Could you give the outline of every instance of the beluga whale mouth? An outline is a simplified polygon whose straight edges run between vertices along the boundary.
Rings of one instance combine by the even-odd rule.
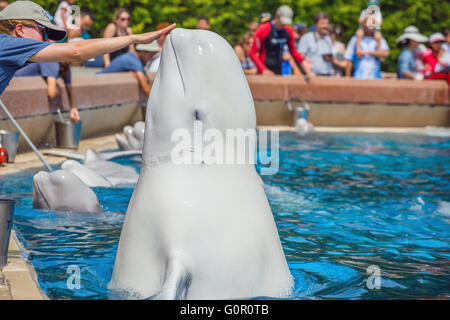
[[[172,38],[170,34],[169,34],[167,38],[167,39],[169,42],[173,51],[174,57],[175,55],[175,60],[178,68],[179,74],[183,88],[184,93],[186,92],[185,87],[184,81],[183,80],[183,76],[179,60],[178,60],[174,45],[172,41]]]
[[[210,128],[216,135],[225,135],[228,130],[256,130],[256,118],[253,100],[247,81],[239,61],[231,46],[220,36],[212,32],[201,30],[174,29],[166,39],[162,53],[161,62],[148,101],[142,164],[139,179],[130,202],[125,218],[117,252],[112,278],[108,287],[113,290],[136,293],[139,297],[161,299],[233,299],[257,297],[288,297],[292,291],[293,281],[284,254],[270,207],[254,165],[210,164],[203,162],[191,164],[175,164],[171,155],[180,142],[173,139],[174,132],[195,133],[199,125],[206,134]],[[198,145],[194,143],[190,146],[196,152]]]

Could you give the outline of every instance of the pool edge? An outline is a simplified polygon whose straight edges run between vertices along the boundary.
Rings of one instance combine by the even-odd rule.
[[[14,230],[12,230],[8,252],[8,262],[0,274],[0,278],[3,278],[7,288],[0,288],[0,300],[49,300],[48,296],[43,292],[38,283],[37,274],[33,266],[23,258],[22,254],[25,250],[20,243]]]

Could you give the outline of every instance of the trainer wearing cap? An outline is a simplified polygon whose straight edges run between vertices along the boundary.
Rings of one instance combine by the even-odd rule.
[[[294,13],[290,7],[285,5],[278,8],[278,9],[272,22],[262,24],[257,30],[254,36],[253,43],[249,55],[256,65],[258,69],[258,74],[269,75],[281,74],[281,68],[284,51],[288,51],[291,55],[302,67],[309,77],[315,77],[304,64],[304,57],[297,51],[292,28],[290,27]]]
[[[99,73],[107,73],[128,72],[132,72],[136,76],[143,91],[148,97],[150,93],[150,87],[148,79],[146,75],[145,66],[159,51],[159,45],[157,41],[152,42],[154,43],[148,44],[139,44],[135,46],[135,52],[129,52],[121,55],[112,61],[110,65]]]
[[[17,70],[21,68],[29,62],[73,62],[80,63],[133,44],[144,44],[151,43],[162,35],[169,33],[175,26],[174,24],[160,31],[121,37],[86,40],[70,43],[53,43],[47,42],[48,39],[57,41],[66,38],[66,31],[51,23],[47,12],[39,5],[31,1],[17,1],[12,3],[0,12],[0,95],[3,93]]]

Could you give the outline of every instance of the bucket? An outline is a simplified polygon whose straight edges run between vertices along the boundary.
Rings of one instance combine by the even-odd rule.
[[[7,264],[7,260],[9,244],[10,236],[12,227],[15,201],[10,199],[0,199],[0,271]]]
[[[8,162],[12,164],[15,160],[16,155],[19,141],[19,133],[17,132],[13,132],[4,130],[0,130],[0,145],[4,147],[6,150],[8,154]]]
[[[78,145],[80,140],[81,130],[82,125],[81,122],[75,123],[69,120],[64,121],[56,120],[55,123],[56,136],[57,146],[59,148],[78,149]]]
[[[309,112],[309,110],[305,108],[301,107],[296,107],[294,113],[294,124],[298,122],[296,121],[299,119],[303,119],[308,120]]]

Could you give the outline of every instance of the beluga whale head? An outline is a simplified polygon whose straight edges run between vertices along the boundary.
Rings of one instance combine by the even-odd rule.
[[[245,76],[240,63],[232,47],[218,34],[204,30],[190,30],[177,28],[170,33],[165,41],[158,73],[155,79],[147,107],[146,132],[146,146],[144,146],[144,165],[150,159],[167,156],[176,143],[171,137],[175,130],[183,128],[193,134],[194,124],[201,124],[203,132],[209,129],[217,129],[224,135],[226,129],[256,129],[256,118],[253,99]]]
[[[42,171],[36,174],[33,178],[33,208],[38,209],[43,209],[64,212],[103,212],[102,208],[99,203],[96,194],[79,178],[71,172],[63,170],[59,170],[49,173]]]

